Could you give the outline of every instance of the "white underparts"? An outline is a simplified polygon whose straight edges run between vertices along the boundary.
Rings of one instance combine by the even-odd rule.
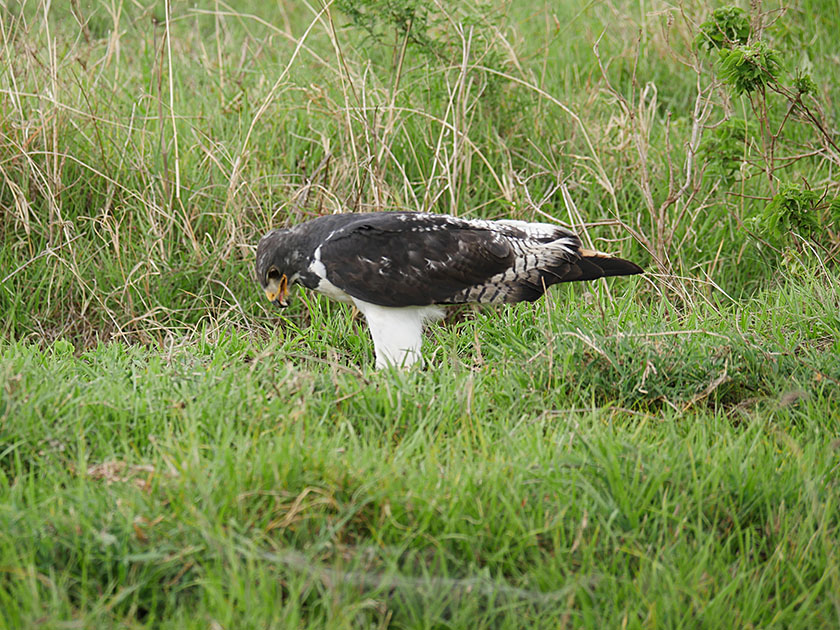
[[[353,303],[366,318],[374,343],[377,369],[390,365],[401,367],[407,367],[422,361],[421,349],[423,328],[426,323],[440,319],[444,313],[444,308],[436,306],[385,307],[354,298],[328,280],[325,265],[320,260],[320,246],[315,252],[308,270],[321,278],[315,290],[337,301]]]
[[[399,367],[407,367],[422,361],[421,349],[423,328],[425,323],[437,320],[444,316],[444,309],[437,306],[387,307],[373,304],[354,298],[353,302],[366,319],[373,339],[376,358],[375,364],[377,369],[392,365]]]

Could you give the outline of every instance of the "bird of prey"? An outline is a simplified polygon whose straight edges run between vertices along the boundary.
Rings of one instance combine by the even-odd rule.
[[[642,269],[635,263],[583,248],[577,235],[557,225],[510,220],[482,220],[427,213],[387,212],[330,214],[291,227],[269,231],[259,242],[256,259],[256,277],[270,302],[285,308],[290,286],[297,283],[339,301],[354,304],[367,320],[374,343],[377,367],[408,366],[420,361],[423,325],[442,317],[444,305],[467,303],[497,304],[536,300],[554,283],[642,273]]]

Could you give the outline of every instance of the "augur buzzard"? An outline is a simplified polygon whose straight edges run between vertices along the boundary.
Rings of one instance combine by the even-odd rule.
[[[583,248],[576,234],[555,225],[509,220],[480,220],[417,212],[334,213],[285,229],[270,230],[259,242],[256,260],[256,276],[270,302],[285,308],[290,285],[297,283],[339,301],[354,304],[366,318],[374,341],[377,369],[386,365],[407,366],[420,360],[423,325],[442,317],[444,305],[467,303],[508,303],[537,300],[551,284],[643,272],[637,264]]]

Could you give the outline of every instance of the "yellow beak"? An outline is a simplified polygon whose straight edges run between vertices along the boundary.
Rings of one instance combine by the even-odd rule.
[[[267,299],[276,305],[282,307],[287,307],[288,305],[286,299],[288,295],[288,282],[285,273],[278,282],[272,282],[266,287],[265,292]]]

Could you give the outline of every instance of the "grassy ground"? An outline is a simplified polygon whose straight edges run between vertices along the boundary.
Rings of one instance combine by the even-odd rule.
[[[758,92],[737,95],[695,37],[715,6],[614,1],[534,7],[527,3],[305,3],[0,1],[0,231],[0,306],[0,628],[535,627],[833,628],[840,624],[840,298],[838,198],[836,6],[812,1],[791,9],[757,2],[746,14],[752,35],[780,51],[779,75]],[[266,229],[340,209],[400,208],[565,222],[598,247],[642,263],[646,276],[553,289],[547,300],[497,309],[464,307],[428,332],[425,370],[374,372],[372,345],[362,322],[346,307],[302,292],[282,315],[262,302],[251,272],[255,242]],[[794,87],[804,72],[815,84],[806,93]],[[416,8],[409,30],[397,10]]]

